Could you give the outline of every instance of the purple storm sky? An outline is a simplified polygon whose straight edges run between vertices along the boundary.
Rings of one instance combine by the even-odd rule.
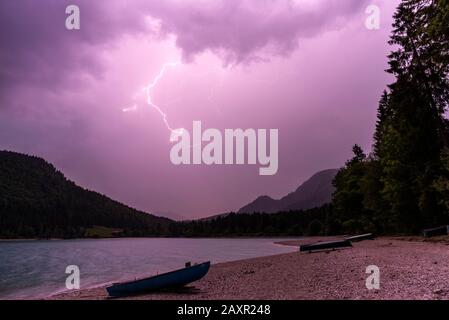
[[[260,195],[279,197],[293,190],[303,181],[319,170],[341,167],[351,155],[351,146],[357,142],[370,151],[378,99],[391,78],[384,71],[387,66],[388,42],[396,0],[299,0],[293,1],[243,0],[201,1],[169,0],[160,1],[90,0],[1,0],[0,8],[0,148],[44,157],[79,185],[102,193],[134,207],[150,212],[175,212],[186,217],[200,217],[237,209]],[[157,111],[149,107],[139,92],[154,79],[165,62],[182,61],[176,68],[169,68],[152,93],[153,101],[164,110],[172,127],[191,129],[193,120],[201,120],[204,128],[252,128],[279,129],[279,170],[275,176],[258,176],[258,166],[175,166],[170,161],[169,133]],[[81,30],[69,31],[65,28],[65,8],[70,4],[79,5],[81,12]],[[365,29],[366,7],[371,4],[380,6],[381,22],[379,31]],[[130,113],[121,110],[135,104],[138,108]]]

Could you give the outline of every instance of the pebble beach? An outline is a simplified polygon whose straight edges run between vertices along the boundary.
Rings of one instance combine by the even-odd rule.
[[[164,300],[231,300],[236,299],[249,300],[256,299],[309,300],[332,299],[368,300],[405,299],[410,300],[449,299],[449,239],[430,242],[417,238],[379,238],[354,243],[352,248],[311,253],[305,252],[297,252],[217,264],[212,265],[208,274],[202,279],[185,288],[164,292],[153,293],[129,297],[123,299]],[[100,287],[62,293],[47,299],[67,300],[78,299],[88,300],[108,299],[105,287]],[[366,286],[367,273],[366,268],[371,265],[379,266],[380,273],[380,289],[368,290]],[[286,241],[281,244],[295,246],[312,242],[334,240],[329,238],[302,239],[304,240]]]

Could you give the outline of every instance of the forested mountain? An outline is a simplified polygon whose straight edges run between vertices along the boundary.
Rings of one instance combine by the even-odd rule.
[[[98,193],[81,188],[68,179],[51,164],[40,158],[8,151],[0,151],[0,238],[57,238],[127,236],[177,236],[200,237],[229,236],[292,235],[324,234],[338,232],[339,225],[333,225],[331,205],[304,211],[300,210],[284,212],[277,214],[239,214],[231,213],[209,219],[194,221],[176,222],[166,218],[158,217],[133,209]]]
[[[121,230],[121,235],[128,236],[153,235],[166,234],[171,220],[151,215],[131,208],[98,193],[81,188],[67,178],[52,165],[40,158],[7,151],[0,151],[0,237],[41,237],[45,238],[56,237],[60,238],[75,237],[84,237],[90,228],[98,226]]]
[[[302,184],[293,192],[280,199],[276,199],[266,196],[261,196],[249,204],[241,208],[238,212],[241,213],[252,213],[256,212],[261,213],[274,213],[282,211],[299,210],[309,209],[323,206],[323,205],[331,202],[332,196],[334,189],[332,182],[338,170],[336,169],[331,169],[318,172]]]

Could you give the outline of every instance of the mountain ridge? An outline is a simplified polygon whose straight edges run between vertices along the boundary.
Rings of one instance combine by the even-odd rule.
[[[39,157],[8,151],[0,151],[0,237],[7,238],[15,237],[60,238],[86,237],[90,229],[98,227],[122,230],[122,236],[137,236],[160,235],[166,232],[172,220],[134,209],[97,192],[88,190],[77,185],[72,181],[68,179],[50,163]]]
[[[332,184],[333,179],[337,173],[339,169],[328,169],[317,172],[305,181],[294,191],[279,199],[274,199],[266,195],[260,196],[253,201],[239,209],[237,213],[274,213],[282,211],[299,210],[304,210],[318,207],[331,202],[331,199],[334,188]]]

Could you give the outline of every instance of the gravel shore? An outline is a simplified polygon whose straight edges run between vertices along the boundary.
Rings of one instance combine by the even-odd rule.
[[[417,241],[420,239],[399,240],[395,238],[381,238],[354,243],[354,248],[325,252],[311,253],[302,253],[298,252],[218,264],[212,266],[207,276],[184,289],[176,291],[139,295],[129,299],[157,299],[161,300],[178,299],[284,299],[288,300],[307,299],[449,299],[449,246],[446,242],[436,243]],[[94,288],[59,294],[49,299],[106,299],[107,295],[105,288]],[[364,284],[368,276],[365,272],[368,265],[377,265],[380,269],[380,290],[368,290]],[[297,241],[288,241],[282,244],[291,245],[298,245],[327,239],[322,238]]]

